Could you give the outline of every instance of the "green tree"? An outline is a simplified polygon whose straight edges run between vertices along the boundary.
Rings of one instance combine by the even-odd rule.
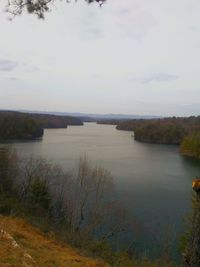
[[[45,209],[48,209],[50,205],[50,199],[51,199],[47,182],[46,181],[39,178],[37,178],[33,180],[30,186],[28,198],[30,204],[36,205]]]

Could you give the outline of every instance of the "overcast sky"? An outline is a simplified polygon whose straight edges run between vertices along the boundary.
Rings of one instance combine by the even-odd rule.
[[[0,109],[24,109],[46,111],[86,112],[95,113],[109,113],[165,115],[200,115],[200,0],[109,0],[101,9],[95,4],[89,6],[82,0],[77,3],[66,4],[58,2],[52,12],[47,14],[44,22],[31,15],[25,15],[16,18],[11,22],[7,19],[8,15],[1,10],[0,17]],[[3,4],[7,0],[3,0],[0,5],[3,11]]]

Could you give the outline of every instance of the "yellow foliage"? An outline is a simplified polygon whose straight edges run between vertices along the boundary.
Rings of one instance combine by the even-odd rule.
[[[194,181],[193,179],[192,186],[193,190],[197,191],[196,192],[200,191],[200,179],[195,179]]]

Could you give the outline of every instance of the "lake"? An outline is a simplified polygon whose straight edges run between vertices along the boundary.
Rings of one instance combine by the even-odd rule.
[[[90,161],[105,168],[110,171],[115,180],[117,193],[127,209],[133,223],[137,229],[135,236],[139,236],[135,243],[138,251],[144,251],[148,255],[152,255],[154,248],[159,240],[164,239],[178,240],[181,231],[183,227],[183,220],[190,210],[191,188],[191,180],[200,174],[200,165],[195,161],[187,159],[179,155],[177,146],[147,144],[134,141],[133,133],[124,131],[117,131],[113,125],[103,125],[92,123],[85,123],[84,126],[70,126],[66,129],[49,129],[45,130],[42,141],[23,142],[19,142],[11,144],[19,153],[25,156],[30,154],[42,156],[62,165],[64,169],[71,169],[75,167],[80,157],[86,155]],[[173,241],[173,247],[177,243]],[[124,239],[128,240],[128,236]]]

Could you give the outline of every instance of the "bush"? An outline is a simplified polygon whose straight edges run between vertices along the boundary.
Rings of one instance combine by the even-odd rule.
[[[50,195],[48,186],[45,180],[41,180],[40,178],[36,178],[36,179],[32,181],[30,187],[28,195],[28,200],[30,204],[35,205],[42,208],[47,209],[50,207]]]
[[[180,150],[180,151],[183,155],[195,158],[199,160],[200,160],[200,132],[195,132],[185,137],[181,145]]]

